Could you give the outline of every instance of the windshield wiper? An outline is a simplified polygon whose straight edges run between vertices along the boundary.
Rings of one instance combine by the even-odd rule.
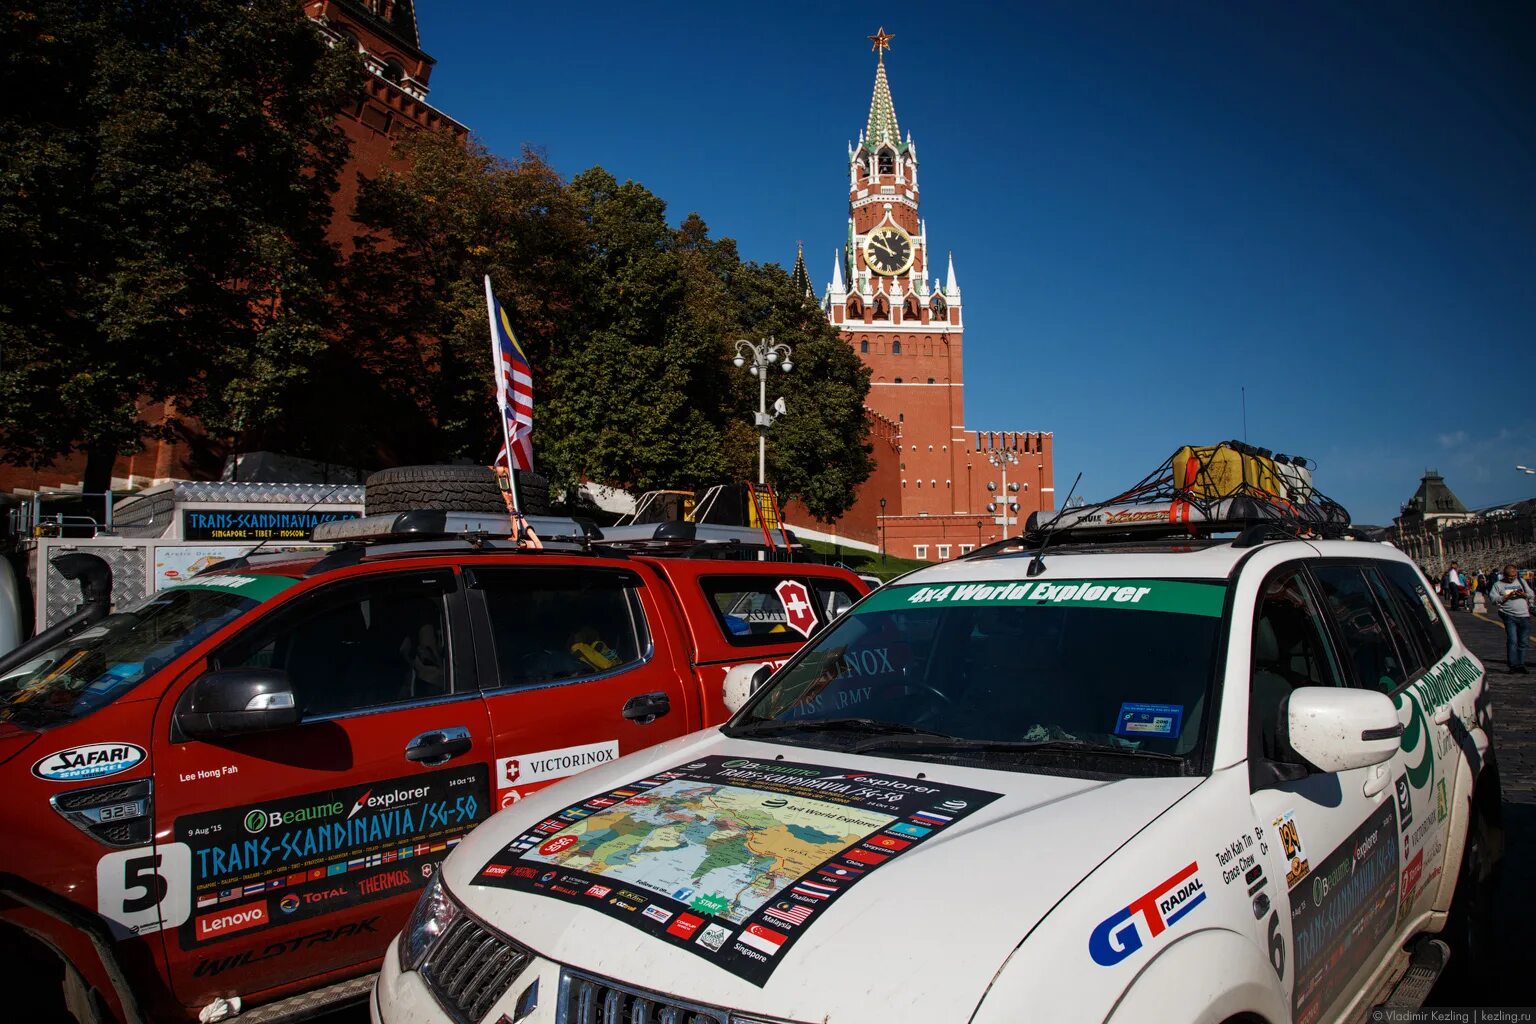
[[[734,727],[731,734],[738,736],[761,736],[796,731],[840,731],[864,733],[886,738],[896,735],[908,735],[922,738],[951,739],[947,735],[904,723],[891,722],[859,717],[843,717],[830,719],[780,720],[762,720]]]
[[[1016,741],[976,739],[930,733],[925,735],[878,737],[860,744],[849,752],[855,753],[879,747],[938,749],[970,752],[1031,754],[1036,753],[1102,755],[1154,760],[1169,763],[1183,763],[1184,758],[1176,755],[1136,748],[1074,740]]]

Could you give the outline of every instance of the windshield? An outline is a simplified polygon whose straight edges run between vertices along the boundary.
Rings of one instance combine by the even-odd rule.
[[[69,640],[58,644],[0,677],[0,720],[25,725],[44,725],[81,717],[114,700],[233,619],[258,606],[261,601],[295,582],[283,577],[214,576],[204,584],[183,585],[156,592],[126,610],[111,615]]]
[[[773,735],[783,742],[889,756],[984,762],[989,766],[1034,770],[1041,764],[1069,762],[1098,771],[1171,773],[1192,771],[1207,727],[1227,589],[1223,581],[1124,580],[1016,581],[890,587],[875,593],[792,663],[727,726],[732,736]]]

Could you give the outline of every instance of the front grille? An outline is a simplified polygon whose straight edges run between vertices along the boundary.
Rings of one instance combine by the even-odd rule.
[[[562,1024],[726,1024],[728,1015],[725,1011],[686,1003],[667,996],[621,986],[608,980],[567,970],[562,979],[558,1021]]]
[[[437,944],[421,972],[438,1002],[464,1024],[474,1024],[481,1020],[528,964],[532,956],[527,950],[492,932],[469,916],[460,916]]]

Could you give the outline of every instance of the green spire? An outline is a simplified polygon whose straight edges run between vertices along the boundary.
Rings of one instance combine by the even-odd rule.
[[[798,293],[803,294],[814,300],[815,296],[806,267],[803,254],[803,244],[797,241],[797,257],[792,272],[792,284]]]
[[[882,145],[889,144],[897,153],[904,153],[907,147],[902,139],[883,61],[884,50],[888,49],[893,36],[884,33],[883,26],[874,36],[868,37],[873,41],[878,63],[873,94],[863,144],[871,152],[877,151]]]

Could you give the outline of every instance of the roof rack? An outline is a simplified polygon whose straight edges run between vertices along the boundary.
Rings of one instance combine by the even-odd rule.
[[[530,516],[525,519],[546,549],[624,556],[632,554],[701,558],[742,558],[769,549],[792,560],[796,549],[803,550],[789,532],[792,548],[767,548],[761,531],[748,527],[678,521],[611,527],[604,531],[586,519]],[[495,541],[517,541],[510,518],[505,515],[423,509],[320,524],[313,530],[313,543],[342,545],[322,560],[324,569],[360,559],[365,547],[436,541],[463,541],[500,550],[510,550]]]
[[[652,524],[634,524],[607,528],[603,536],[604,546],[651,555],[685,555],[691,557],[730,557],[730,553],[746,549],[754,551],[786,551],[792,558],[794,550],[801,547],[792,531],[785,530],[790,548],[765,542],[763,531],[749,527],[675,520]]]
[[[430,539],[513,539],[515,534],[511,519],[505,514],[474,513],[427,509],[416,509],[403,512],[379,514],[320,524],[313,529],[312,540],[316,543],[332,543],[381,542]],[[582,545],[605,539],[602,532],[592,521],[572,518],[529,516],[524,520],[544,544],[555,543]]]
[[[1064,509],[1054,513],[1031,512],[1022,535],[975,549],[963,558],[991,554],[1010,547],[1027,549],[1159,539],[1212,538],[1220,534],[1236,534],[1231,543],[1237,547],[1249,547],[1273,540],[1359,538],[1346,509],[1313,488],[1309,460],[1279,455],[1232,440],[1215,446],[1183,447],[1146,478],[1120,495],[1095,505]]]

